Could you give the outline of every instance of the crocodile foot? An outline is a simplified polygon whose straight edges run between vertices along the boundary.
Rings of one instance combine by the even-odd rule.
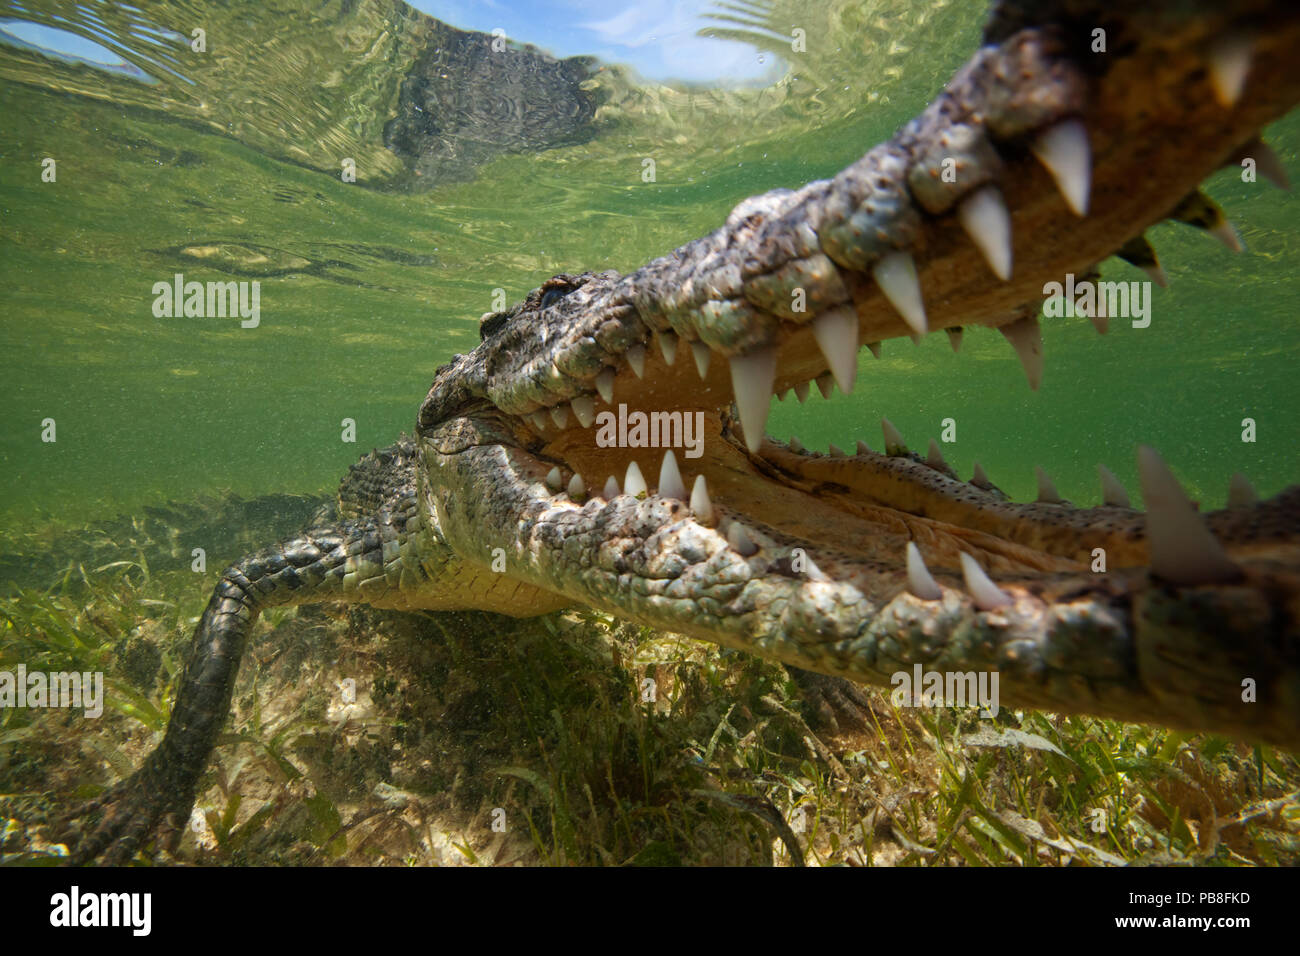
[[[89,818],[102,811],[101,815],[90,831],[76,841],[70,861],[73,865],[84,865],[92,861],[102,865],[117,866],[129,864],[151,835],[156,834],[158,846],[172,853],[178,844],[193,801],[191,794],[178,794],[154,769],[153,761],[148,761],[141,769],[94,799],[70,811],[64,823]]]

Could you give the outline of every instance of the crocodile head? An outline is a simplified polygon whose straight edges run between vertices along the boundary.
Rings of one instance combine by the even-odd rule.
[[[1215,730],[1300,749],[1300,486],[1260,503],[1242,486],[1229,509],[1201,516],[1153,450],[1138,450],[1145,514],[1106,473],[1101,507],[1064,504],[1045,481],[1036,503],[1011,503],[982,475],[962,481],[933,449],[923,458],[887,430],[884,454],[859,448],[815,456],[763,436],[771,395],[817,386],[852,389],[861,345],[975,325],[997,328],[1020,356],[1032,388],[1043,371],[1039,316],[1045,283],[1088,274],[1114,252],[1158,271],[1142,230],[1172,215],[1230,236],[1197,184],[1244,153],[1269,162],[1258,131],[1300,99],[1300,18],[1290,2],[1144,4],[1141,12],[1064,1],[999,6],[986,28],[985,43],[919,117],[834,178],[745,200],[718,230],[632,272],[554,276],[512,309],[483,318],[480,346],[440,369],[419,416],[421,506],[459,558],[512,581],[494,608],[521,615],[576,603],[825,673],[886,685],[898,671],[997,672],[1003,704]],[[1095,29],[1106,30],[1106,53],[1094,53]]]

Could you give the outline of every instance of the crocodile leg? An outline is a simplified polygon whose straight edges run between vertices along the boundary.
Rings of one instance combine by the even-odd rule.
[[[262,610],[272,606],[342,600],[359,587],[358,581],[402,575],[402,558],[411,554],[407,520],[414,517],[414,501],[408,497],[409,509],[389,510],[331,528],[317,528],[250,556],[225,570],[199,623],[165,737],[137,772],[73,814],[80,815],[103,807],[104,817],[78,847],[72,861],[83,863],[103,852],[105,864],[128,862],[154,828],[163,822],[175,841],[195,799],[198,784],[228,713],[238,668],[253,625]]]

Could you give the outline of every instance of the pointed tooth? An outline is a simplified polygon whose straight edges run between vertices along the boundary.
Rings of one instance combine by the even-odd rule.
[[[789,447],[792,452],[800,454],[806,453],[806,448],[796,435],[791,435],[789,443]]]
[[[1037,482],[1037,502],[1042,503],[1062,504],[1063,502],[1051,478],[1041,466],[1035,466],[1035,471]]]
[[[1089,200],[1091,169],[1091,154],[1086,128],[1079,119],[1069,119],[1058,123],[1039,134],[1032,147],[1034,153],[1052,176],[1070,208],[1079,216],[1086,216]]]
[[[851,306],[837,306],[824,313],[813,322],[812,329],[815,338],[841,391],[846,394],[852,393],[857,366],[858,334],[858,321],[856,312]]]
[[[908,449],[900,433],[890,420],[882,417],[881,421],[886,453],[891,456],[905,455]]]
[[[945,329],[950,339],[950,344],[954,353],[960,352],[963,338],[963,329],[959,327]]]
[[[1112,472],[1103,465],[1099,464],[1098,469],[1102,490],[1104,504],[1108,506],[1127,508],[1131,507],[1129,496],[1122,484]]]
[[[798,400],[801,404],[806,403],[810,393],[810,382],[801,382],[792,387]]]
[[[961,551],[960,558],[966,587],[978,609],[986,611],[993,610],[1012,603],[1012,597],[996,586],[970,554]]]
[[[589,428],[593,424],[595,415],[594,400],[589,396],[577,396],[570,401],[570,406],[577,420],[583,428]]]
[[[631,368],[638,379],[644,378],[646,353],[644,345],[634,345],[627,350],[626,357]]]
[[[1285,166],[1275,152],[1261,140],[1257,140],[1248,151],[1255,159],[1258,172],[1277,188],[1284,191],[1290,191],[1289,179]]]
[[[1236,230],[1231,223],[1225,219],[1208,228],[1208,232],[1232,252],[1240,253],[1244,250],[1244,246]]]
[[[990,480],[979,462],[975,461],[973,468],[973,475],[970,483],[975,486],[985,490],[991,490],[995,487]]]
[[[1230,482],[1227,504],[1227,508],[1247,508],[1252,507],[1258,503],[1258,495],[1255,489],[1248,479],[1242,473],[1233,473]]]
[[[1217,40],[1209,50],[1209,73],[1212,87],[1217,100],[1225,109],[1233,106],[1240,97],[1249,71],[1253,54],[1253,39],[1239,34],[1232,34]]]
[[[923,336],[914,333],[909,336],[914,345],[919,347],[923,339]]]
[[[733,356],[729,361],[734,395],[747,448],[753,453],[757,452],[763,440],[775,375],[776,357],[776,347],[768,347],[743,355]]]
[[[874,453],[872,451],[865,441],[857,440],[856,445],[856,451],[858,455],[869,455]]]
[[[1147,512],[1147,532],[1151,574],[1175,584],[1188,586],[1224,582],[1240,578],[1240,573],[1192,505],[1178,481],[1157,453],[1147,445],[1138,448],[1139,479]]]
[[[741,522],[733,520],[728,526],[727,539],[732,549],[744,557],[752,556],[759,550],[758,546],[753,540],[747,529]]]
[[[1014,348],[1024,369],[1031,390],[1037,390],[1041,383],[1044,363],[1041,331],[1037,315],[1029,315],[1010,324],[1001,326],[999,330]]]
[[[1160,264],[1157,262],[1150,265],[1141,267],[1156,285],[1162,288],[1167,288],[1168,284],[1168,279],[1166,274]]]
[[[927,458],[927,464],[930,468],[942,472],[946,472],[950,471],[949,467],[943,457],[938,443],[932,438],[929,442]]]
[[[635,497],[639,495],[648,493],[648,488],[637,463],[634,459],[628,465],[623,486],[625,494]]]
[[[846,457],[845,452],[834,443],[828,443],[828,455],[835,457]]]
[[[1184,197],[1170,213],[1168,218],[1202,229],[1217,239],[1233,252],[1241,252],[1244,248],[1235,230],[1224,216],[1221,208],[1210,197],[1200,190],[1196,190]]]
[[[958,214],[962,225],[997,277],[1004,281],[1010,279],[1012,260],[1012,241],[1010,216],[1000,191],[992,185],[979,189],[960,204]]]
[[[608,477],[603,489],[603,497],[607,500],[611,500],[619,496],[620,492],[617,480],[613,475]]]
[[[599,394],[606,403],[612,405],[613,399],[613,389],[615,374],[613,370],[608,368],[601,371],[596,378],[595,385]]]
[[[586,492],[585,483],[579,473],[575,472],[568,483],[567,491],[570,498],[576,500],[585,496]]]
[[[874,357],[879,360],[882,356],[882,343],[878,341],[876,342],[867,343],[867,347]]]
[[[824,583],[828,583],[830,579],[813,561],[811,557],[805,554],[804,560],[805,566],[804,575],[807,580]]]
[[[1115,254],[1120,258],[1146,272],[1155,283],[1162,288],[1167,287],[1167,277],[1160,265],[1154,248],[1144,235],[1138,235],[1119,248]]]
[[[914,332],[920,334],[926,334],[928,326],[914,260],[910,253],[900,251],[886,255],[873,265],[873,275],[882,292]]]
[[[547,427],[547,417],[545,413],[540,410],[531,413],[529,417],[536,430],[541,431]]]
[[[831,372],[827,372],[820,375],[815,379],[815,383],[824,399],[830,399],[833,389],[834,380]]]
[[[706,377],[710,361],[711,354],[708,346],[702,342],[697,341],[691,343],[691,350],[697,370],[701,379]]]
[[[658,495],[685,501],[687,497],[686,489],[673,452],[669,449],[664,456],[659,476]]]
[[[691,493],[689,505],[698,522],[702,524],[711,524],[713,520],[713,508],[707,490],[705,476],[702,474],[697,476]]]
[[[915,543],[910,540],[907,545],[906,556],[908,583],[908,590],[916,597],[922,600],[939,600],[942,596],[942,591],[937,584],[928,570]]]
[[[658,333],[658,344],[665,363],[669,367],[673,366],[677,354],[678,338],[676,334],[672,332],[666,331]]]
[[[777,401],[784,402],[790,395],[792,390],[788,388],[779,393],[777,396]]]
[[[566,428],[568,417],[568,407],[563,404],[559,404],[550,407],[550,417],[557,428],[562,429]]]
[[[552,492],[558,493],[563,486],[563,481],[559,467],[557,466],[551,469],[546,476],[545,483]]]

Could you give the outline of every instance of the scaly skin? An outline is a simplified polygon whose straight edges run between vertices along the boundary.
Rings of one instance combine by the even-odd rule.
[[[841,457],[805,455],[761,438],[767,397],[828,373],[817,335],[830,329],[856,343],[975,324],[1000,328],[1021,354],[1032,384],[1041,368],[1036,314],[1045,282],[1086,274],[1115,250],[1143,259],[1142,230],[1169,215],[1212,228],[1219,213],[1194,195],[1201,179],[1254,146],[1260,128],[1300,100],[1300,16],[1288,2],[1153,3],[1123,14],[1084,0],[999,5],[980,49],[919,118],[832,180],[746,200],[719,230],[633,272],[556,276],[510,311],[483,318],[481,346],[440,369],[419,414],[416,438],[367,458],[345,484],[340,525],[317,529],[228,568],[201,622],[167,736],[142,769],[95,803],[107,810],[75,858],[127,861],[162,824],[185,816],[227,709],[240,653],[258,610],[276,604],[350,600],[397,608],[480,608],[524,617],[577,603],[828,674],[885,685],[896,671],[997,671],[1002,705],[1091,714],[1219,732],[1300,750],[1300,489],[1198,518],[1152,454],[1141,461],[1148,515],[1115,502],[1086,510],[1050,500],[1017,505],[899,447]],[[643,496],[595,494],[636,457],[632,449],[600,448],[580,419],[611,405],[637,410],[705,413],[704,457],[683,463],[707,480],[709,508],[672,485]],[[963,228],[965,204],[978,194],[1009,213],[1013,270],[1003,279],[994,241],[987,259]],[[1209,67],[1242,36],[1251,37],[1249,71],[1239,97],[1213,86]],[[1063,175],[1074,211],[1035,152],[1060,133],[1091,184]],[[962,574],[963,552],[989,572],[996,586]],[[934,580],[906,564],[908,542],[916,545]],[[914,265],[925,315],[906,304]],[[1090,52],[1094,27],[1106,29],[1108,54]],[[1091,571],[1093,549],[1106,550],[1108,572]],[[1245,678],[1255,681],[1258,701],[1242,701]],[[657,468],[641,454],[652,491]],[[576,473],[586,489],[561,492]],[[1068,135],[1086,129],[1086,149]],[[695,351],[710,357],[697,375]],[[940,174],[955,159],[953,182]]]

